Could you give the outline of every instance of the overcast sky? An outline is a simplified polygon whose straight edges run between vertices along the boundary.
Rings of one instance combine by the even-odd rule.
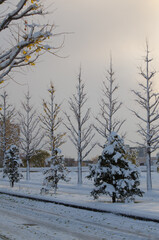
[[[55,0],[48,10],[54,11],[49,17],[49,22],[57,24],[56,32],[69,32],[73,34],[66,34],[64,47],[59,54],[64,57],[69,56],[66,58],[57,58],[51,55],[42,56],[39,63],[28,72],[28,70],[22,75],[18,73],[15,76],[15,80],[22,84],[10,83],[7,89],[10,95],[10,99],[18,108],[28,84],[36,107],[40,108],[42,100],[47,96],[47,90],[50,80],[52,80],[56,89],[57,100],[63,103],[63,108],[67,110],[67,100],[75,91],[75,87],[79,70],[80,62],[82,65],[82,79],[84,80],[89,99],[88,105],[92,110],[92,122],[93,116],[97,114],[99,110],[98,105],[100,99],[102,82],[104,80],[105,72],[109,65],[109,53],[112,51],[116,80],[120,87],[118,94],[120,100],[124,103],[119,115],[119,117],[128,119],[123,127],[127,132],[126,144],[130,140],[136,140],[136,125],[137,121],[127,108],[136,107],[133,101],[133,97],[130,90],[137,87],[137,83],[140,79],[137,67],[141,65],[144,54],[145,46],[145,39],[148,38],[150,49],[154,58],[154,65],[157,71],[159,70],[159,0],[63,0]],[[63,154],[67,156],[77,156],[69,141],[63,148]],[[91,157],[100,153],[101,149],[97,149],[89,156]],[[158,91],[159,85],[157,82],[158,76],[156,76],[154,88]],[[52,0],[46,0],[48,5],[52,3]],[[59,44],[62,39],[59,38]],[[95,138],[98,139],[98,134]]]

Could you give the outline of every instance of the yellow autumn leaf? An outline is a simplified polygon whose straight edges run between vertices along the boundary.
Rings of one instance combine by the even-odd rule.
[[[27,55],[26,58],[28,60],[32,57],[29,55]]]
[[[36,51],[37,52],[41,51],[41,48],[37,48]]]
[[[29,48],[35,45],[33,44],[28,44],[27,48]]]

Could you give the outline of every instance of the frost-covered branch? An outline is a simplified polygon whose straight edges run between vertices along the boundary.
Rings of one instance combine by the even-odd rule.
[[[159,130],[158,125],[159,113],[158,109],[159,103],[159,98],[158,94],[153,91],[152,87],[153,79],[156,73],[156,71],[151,71],[150,68],[150,63],[153,59],[149,57],[149,47],[147,41],[146,43],[146,55],[144,60],[145,64],[145,69],[144,71],[141,67],[140,70],[140,74],[144,82],[140,83],[139,84],[139,88],[140,87],[142,91],[141,92],[133,90],[134,91],[132,91],[136,98],[135,100],[144,111],[143,115],[136,112],[138,111],[132,110],[132,111],[142,124],[139,124],[139,128],[138,132],[142,137],[146,147],[146,151],[147,157],[146,155],[147,173],[147,190],[151,190],[152,188],[151,173],[151,153],[156,150],[159,146]],[[142,143],[140,143],[140,145],[145,145]]]
[[[62,133],[58,132],[62,122],[62,118],[60,116],[60,110],[61,104],[57,104],[55,101],[55,89],[53,83],[50,83],[50,86],[48,90],[49,96],[49,102],[45,102],[47,101],[43,100],[43,114],[40,115],[40,121],[42,122],[42,126],[45,131],[45,134],[47,138],[47,143],[51,152],[51,156],[53,156],[55,151],[55,149],[59,148],[65,141],[64,140],[65,133]]]
[[[23,154],[26,162],[27,168],[26,180],[30,180],[30,160],[32,156],[33,156],[35,152],[41,144],[44,137],[44,134],[43,134],[39,125],[40,120],[39,119],[36,113],[36,111],[31,104],[31,97],[29,91],[25,94],[25,99],[22,103],[22,107],[23,111],[19,112],[20,132],[20,149]]]
[[[103,91],[103,96],[99,105],[100,109],[100,112],[97,117],[95,117],[96,120],[98,124],[96,125],[95,123],[94,127],[97,132],[107,141],[108,138],[111,132],[114,131],[119,132],[123,125],[125,121],[126,120],[120,120],[116,118],[115,119],[116,114],[120,109],[123,103],[119,101],[117,97],[115,97],[117,91],[119,87],[115,83],[114,73],[113,69],[112,60],[112,56],[110,56],[110,66],[107,72],[106,80],[104,81],[103,82],[103,86],[102,93]]]
[[[49,147],[51,154],[50,158],[47,159],[47,164],[49,164],[49,169],[44,172],[45,177],[44,180],[43,184],[45,187],[40,191],[44,191],[49,190],[52,188],[54,189],[54,193],[56,193],[57,189],[58,182],[61,180],[68,181],[67,175],[68,171],[64,165],[64,159],[59,148],[65,141],[64,139],[65,133],[60,133],[59,130],[60,127],[62,122],[62,118],[60,116],[61,104],[57,104],[55,101],[55,89],[53,83],[51,82],[48,90],[49,96],[49,103],[44,100],[43,101],[43,114],[40,115],[40,119],[42,123],[42,126],[45,131],[45,134],[47,138],[47,143]]]
[[[0,115],[0,152],[3,165],[4,167],[5,159],[5,153],[8,148],[13,144],[19,145],[19,127],[15,122],[15,118],[16,112],[15,114],[15,109],[12,105],[8,103],[8,98],[9,98],[7,93],[4,89],[4,91],[0,96],[0,107],[1,105]]]
[[[8,35],[8,39],[11,38],[11,43],[6,43],[1,46],[0,55],[0,84],[8,78],[6,77],[10,77],[10,73],[17,67],[34,66],[37,60],[42,53],[48,52],[56,55],[56,53],[61,47],[60,43],[59,47],[51,46],[50,43],[49,38],[54,37],[61,35],[54,32],[55,26],[51,24],[36,24],[35,16],[39,15],[40,17],[46,14],[41,0],[30,0],[32,1],[24,0],[19,0],[17,4],[12,3],[12,9],[8,7],[8,1],[1,0],[0,4],[4,6],[4,15],[1,14],[0,29],[0,38],[3,40],[4,34]],[[38,18],[36,18],[38,22]]]

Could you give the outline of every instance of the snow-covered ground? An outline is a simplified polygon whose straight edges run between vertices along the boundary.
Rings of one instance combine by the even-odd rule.
[[[152,239],[157,240],[159,235],[158,223],[140,221],[117,216],[110,214],[100,213],[82,210],[56,205],[49,203],[38,202],[26,199],[21,199],[4,195],[2,195],[0,199],[0,239],[11,240],[15,239],[18,240],[89,240],[138,240],[148,240]]]
[[[7,225],[4,220],[9,221],[10,228],[8,227],[8,233],[10,229],[13,237],[16,227],[19,223],[21,234],[26,234],[27,238],[23,236],[23,239],[62,239],[93,239],[129,239],[159,239],[159,224],[157,223],[148,222],[148,223],[131,219],[127,219],[109,214],[96,213],[59,206],[48,203],[41,203],[25,199],[20,199],[4,195],[0,195],[0,222],[4,222],[0,228],[0,239],[22,239],[20,238],[12,237],[4,231],[3,225]],[[146,173],[141,172],[141,188],[145,193],[143,198],[137,197],[135,203],[118,203],[112,204],[109,197],[104,196],[95,201],[90,195],[90,192],[93,186],[92,182],[84,177],[89,173],[85,172],[83,174],[83,185],[79,187],[77,184],[77,172],[70,172],[71,181],[67,183],[60,182],[57,195],[46,195],[45,198],[50,199],[73,203],[96,208],[103,209],[114,212],[124,213],[132,215],[134,214],[138,216],[154,218],[159,220],[159,173],[155,172],[152,173],[153,187],[153,191],[147,195],[146,191]],[[40,190],[42,186],[43,176],[42,172],[31,172],[31,180],[28,182],[25,181],[25,173],[24,173],[24,178],[11,189],[7,180],[2,178],[2,173],[0,173],[0,191],[10,191],[37,196],[40,196]],[[46,225],[50,221],[50,229],[52,229],[52,236]],[[32,229],[32,233],[34,238],[28,234],[29,229]],[[58,215],[56,222],[52,215]],[[1,237],[1,235],[7,236],[8,238]],[[10,212],[10,208],[13,213],[13,217]],[[40,216],[43,210],[44,216]],[[38,221],[36,215],[39,215]],[[43,231],[40,226],[44,227]],[[6,215],[6,219],[2,217]],[[32,222],[30,226],[28,222]],[[33,213],[30,212],[32,208]],[[45,234],[48,236],[45,238]],[[17,207],[18,213],[16,210]]]
[[[155,218],[159,219],[159,173],[153,171],[152,175],[153,191],[149,193],[146,192],[146,173],[144,172],[141,173],[141,188],[145,193],[143,198],[137,197],[135,203],[128,203],[130,204],[122,203],[118,203],[112,204],[110,198],[105,196],[100,197],[98,200],[94,200],[90,195],[90,192],[93,186],[93,182],[87,179],[88,172],[83,172],[83,185],[78,187],[77,182],[77,172],[73,171],[69,173],[71,179],[69,183],[61,182],[58,186],[58,190],[56,195],[52,194],[46,195],[48,198],[76,203],[84,205],[96,207],[104,209],[109,209],[113,211],[126,212],[139,214],[142,216],[156,217]],[[2,178],[2,173],[0,173],[0,190],[6,190],[19,192],[25,194],[30,194],[39,195],[43,180],[43,176],[42,172],[31,172],[31,179],[28,183],[25,179],[25,172],[24,177],[19,183],[15,184],[14,189],[10,188],[8,180]]]

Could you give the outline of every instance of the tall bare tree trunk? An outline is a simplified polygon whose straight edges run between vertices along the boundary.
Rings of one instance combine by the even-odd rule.
[[[65,112],[65,115],[68,121],[68,122],[64,124],[69,131],[70,132],[70,136],[69,137],[71,141],[75,147],[77,151],[78,177],[78,182],[77,182],[80,186],[82,183],[82,162],[88,155],[97,143],[92,144],[92,146],[88,146],[90,145],[93,138],[94,138],[94,134],[92,134],[92,130],[93,130],[92,124],[89,124],[88,127],[85,126],[88,121],[90,117],[90,108],[85,111],[87,112],[83,113],[83,108],[87,100],[86,93],[85,94],[84,89],[85,85],[82,83],[81,74],[81,67],[80,70],[78,78],[78,82],[76,86],[77,91],[69,101],[69,105],[70,109],[75,117],[75,120],[77,124],[77,126],[74,125],[69,115]]]
[[[135,100],[139,105],[144,112],[142,113],[143,112],[138,113],[137,111],[132,110],[132,111],[135,115],[142,123],[143,124],[138,124],[139,128],[138,132],[141,136],[143,140],[144,143],[138,142],[136,143],[140,146],[146,148],[146,155],[147,175],[147,179],[146,181],[147,185],[147,189],[148,191],[152,190],[151,168],[151,154],[158,149],[159,145],[159,123],[158,125],[159,115],[158,111],[159,103],[159,94],[154,92],[152,88],[152,80],[156,72],[149,69],[150,67],[150,63],[153,59],[149,57],[149,49],[148,42],[146,42],[146,55],[144,60],[145,64],[145,69],[144,71],[141,67],[140,70],[140,74],[142,77],[144,81],[144,83],[139,83],[139,86],[140,90],[134,91],[136,90],[131,91],[135,94],[136,98]]]

